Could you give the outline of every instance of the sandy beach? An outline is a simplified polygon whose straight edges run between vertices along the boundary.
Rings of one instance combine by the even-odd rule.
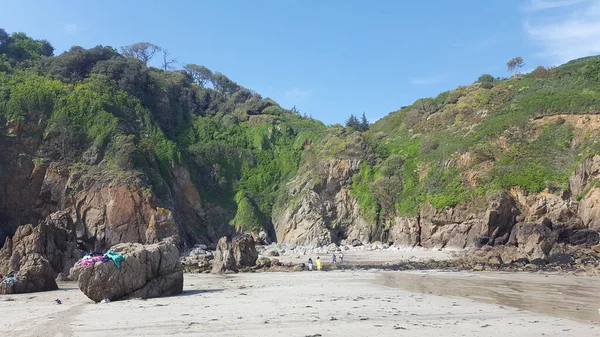
[[[185,274],[184,294],[174,297],[95,304],[85,297],[74,283],[61,283],[59,291],[4,296],[0,298],[0,328],[3,336],[229,336],[507,336],[599,336],[600,278],[541,274],[430,272],[348,271],[282,273],[243,273],[231,275]],[[57,298],[63,302],[60,306],[52,302]]]

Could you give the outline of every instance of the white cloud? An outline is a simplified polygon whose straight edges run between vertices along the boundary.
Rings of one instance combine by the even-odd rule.
[[[591,1],[589,0],[529,0],[527,4],[524,9],[528,11],[537,11],[557,8],[566,7],[577,5],[575,4]]]
[[[564,10],[557,16],[536,18],[527,18],[524,24],[524,29],[529,38],[537,44],[541,50],[540,54],[552,62],[559,64],[573,59],[587,56],[600,54],[600,0],[586,1],[585,6],[578,6],[570,11]]]
[[[428,76],[413,78],[409,78],[410,83],[414,84],[415,85],[424,85],[435,84],[439,83],[443,81],[443,77],[438,75],[433,75],[435,76]]]
[[[311,89],[306,89],[306,90],[295,88],[294,88],[284,92],[284,96],[288,99],[299,99],[308,97],[312,96],[313,93]]]
[[[65,23],[64,29],[67,33],[72,34],[76,33],[78,31],[78,27],[77,24],[73,23],[67,23],[66,25]]]

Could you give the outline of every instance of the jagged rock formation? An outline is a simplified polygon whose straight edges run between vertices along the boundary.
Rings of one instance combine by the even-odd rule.
[[[360,164],[359,160],[332,160],[325,163],[322,171],[321,180],[314,184],[290,183],[291,193],[300,200],[283,210],[275,223],[278,242],[305,245],[322,246],[333,242],[368,241],[378,239],[401,246],[421,246],[427,248],[450,248],[461,249],[491,245],[509,245],[517,247],[517,255],[530,258],[547,257],[556,244],[589,245],[598,244],[598,213],[600,209],[600,188],[594,186],[600,176],[600,156],[596,155],[588,158],[577,168],[570,178],[572,194],[566,193],[560,196],[545,192],[540,194],[528,194],[520,189],[516,188],[492,198],[487,207],[483,209],[464,204],[440,210],[427,203],[421,208],[417,217],[394,217],[382,226],[367,223],[361,216],[357,201],[348,192],[353,177],[359,170]]]
[[[255,246],[256,244],[253,237],[249,234],[245,234],[234,237],[232,240],[232,245],[231,243],[234,258],[238,267],[250,267],[255,266],[258,257],[258,253]]]
[[[238,272],[238,268],[252,267],[257,264],[258,252],[255,247],[256,243],[251,234],[243,234],[235,237],[229,243],[227,237],[223,237],[219,240],[214,257],[212,261],[212,273],[225,273]]]
[[[125,243],[110,247],[113,251],[126,256],[125,260],[121,262],[119,269],[112,261],[105,263],[99,262],[93,265],[74,267],[71,271],[71,277],[77,281],[79,287],[85,295],[97,303],[108,297],[111,301],[132,298],[149,298],[176,295],[183,292],[183,269],[179,259],[179,252],[176,246],[170,242],[163,241],[155,244],[143,245],[135,243]]]
[[[55,274],[50,263],[43,255],[36,253],[32,253],[22,257],[19,261],[18,269],[15,269],[16,273],[14,274],[15,282],[5,283],[0,284],[0,294],[13,294],[57,290],[58,288],[55,279]]]
[[[239,270],[237,268],[233,250],[230,243],[228,242],[227,237],[222,237],[218,242],[215,254],[213,261],[212,269],[212,273],[219,273],[236,272]]]
[[[12,271],[17,271],[21,270],[24,263],[28,260],[28,256],[37,254],[47,262],[53,271],[54,277],[61,272],[68,272],[75,262],[84,255],[77,247],[73,222],[67,212],[61,211],[50,215],[48,218],[35,227],[31,225],[24,225],[19,227],[12,239],[8,237],[3,247],[0,251],[0,274],[5,275]]]
[[[290,184],[290,198],[300,200],[291,204],[277,216],[274,224],[278,243],[292,243],[309,246],[322,246],[345,239],[350,240],[355,239],[363,241],[370,240],[374,225],[370,224],[361,216],[358,202],[350,194],[349,186],[352,182],[352,178],[360,169],[360,159],[332,159],[322,164],[322,174],[317,182],[312,182],[308,175],[296,177]]]

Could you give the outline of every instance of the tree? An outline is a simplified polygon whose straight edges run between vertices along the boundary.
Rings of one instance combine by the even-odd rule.
[[[49,50],[51,55],[53,49],[50,44],[46,41],[35,40],[25,34],[20,32],[14,33],[8,37],[6,37],[6,32],[0,32],[0,39],[4,41],[0,43],[0,54],[5,54],[15,63],[27,60],[37,59],[44,55],[48,56]]]
[[[199,86],[204,87],[208,82],[212,80],[213,73],[209,69],[204,66],[193,64],[185,64],[184,68],[192,77]]]
[[[379,178],[371,184],[371,190],[373,194],[377,200],[384,210],[386,214],[395,214],[396,210],[395,206],[398,200],[398,196],[402,189],[402,180],[397,176],[392,176],[390,177],[381,177]]]
[[[1,45],[8,42],[10,37],[9,35],[4,29],[0,28],[0,45]]]
[[[42,55],[46,56],[48,57],[53,56],[54,48],[50,43],[49,41],[45,40],[38,40],[42,45]]]
[[[359,122],[357,117],[352,114],[351,114],[349,118],[346,121],[345,125],[348,129],[349,128],[356,130],[359,130],[360,126],[360,122]]]
[[[221,73],[217,72],[212,76],[211,81],[215,90],[223,95],[228,98],[240,89],[239,85],[238,85],[227,77]]]
[[[507,66],[510,73],[511,72],[513,76],[520,73],[520,69],[525,65],[523,59],[519,56],[512,59],[507,62]]]
[[[363,113],[361,119],[361,121],[359,125],[359,131],[364,132],[368,130],[369,128],[369,123],[364,112]]]
[[[582,70],[582,74],[583,78],[591,82],[596,83],[600,82],[600,58],[596,58],[589,60],[587,64]]]
[[[478,78],[478,82],[483,83],[490,83],[494,82],[494,77],[492,75],[488,74],[483,74]]]
[[[177,59],[175,58],[170,58],[171,53],[168,50],[164,49],[162,50],[163,56],[162,66],[165,71],[166,71],[174,69],[173,65],[178,63]]]
[[[62,161],[70,161],[79,152],[81,145],[80,137],[81,129],[71,122],[71,121],[67,115],[62,115],[53,119],[48,127],[47,136],[48,141],[43,150],[47,156],[54,159],[58,159]]]
[[[152,57],[158,52],[162,49],[158,46],[148,42],[139,42],[132,45],[128,46],[121,47],[121,52],[124,56],[129,57],[134,57],[140,59],[146,66],[148,62]]]

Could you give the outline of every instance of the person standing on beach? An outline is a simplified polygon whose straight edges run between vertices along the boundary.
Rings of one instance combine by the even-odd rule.
[[[335,264],[336,264],[337,260],[336,261],[336,256],[337,255],[333,254],[332,259],[332,263]]]
[[[313,263],[312,258],[309,258],[308,261],[308,265],[309,271],[312,271],[313,269]]]
[[[340,259],[340,263],[343,264],[344,262],[344,257],[343,253],[340,253],[340,257],[339,255]]]
[[[317,270],[320,271],[322,270],[322,263],[320,257],[317,257],[316,262]]]

